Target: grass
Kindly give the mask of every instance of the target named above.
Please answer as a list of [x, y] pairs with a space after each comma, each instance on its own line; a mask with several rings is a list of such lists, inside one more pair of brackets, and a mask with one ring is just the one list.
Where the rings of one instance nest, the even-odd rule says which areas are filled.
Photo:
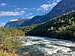
[[21, 47], [20, 37], [23, 36], [24, 36], [24, 32], [20, 31], [22, 30], [14, 29], [9, 29], [2, 27], [0, 27], [0, 56], [17, 56], [16, 50]]

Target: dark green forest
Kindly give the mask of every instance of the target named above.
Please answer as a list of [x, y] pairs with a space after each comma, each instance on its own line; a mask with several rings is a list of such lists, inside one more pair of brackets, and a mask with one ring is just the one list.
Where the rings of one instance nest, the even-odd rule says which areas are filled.
[[52, 38], [66, 39], [69, 40], [75, 40], [75, 12], [69, 12], [71, 13], [67, 13], [61, 16], [55, 17], [51, 20], [46, 21], [48, 22], [43, 23], [40, 25], [36, 27], [27, 33], [27, 35], [40, 36], [46, 36]]

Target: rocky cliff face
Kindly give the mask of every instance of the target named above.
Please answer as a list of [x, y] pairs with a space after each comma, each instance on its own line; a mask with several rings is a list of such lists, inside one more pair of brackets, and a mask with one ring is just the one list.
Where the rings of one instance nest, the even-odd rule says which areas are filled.
[[[15, 25], [14, 27], [16, 26], [17, 27], [17, 25], [19, 25], [19, 27], [22, 27], [22, 26], [28, 26], [33, 24], [39, 24], [42, 23], [50, 19], [52, 19], [53, 17], [57, 17], [57, 16], [63, 15], [64, 13], [66, 13], [66, 12], [74, 11], [75, 10], [75, 0], [63, 0], [57, 4], [57, 5], [54, 7], [53, 10], [49, 12], [48, 14], [42, 16], [36, 16], [31, 19], [32, 20], [20, 22], [19, 23], [16, 22], [16, 23], [9, 22], [9, 24], [6, 24], [6, 27], [10, 26], [9, 27], [12, 27], [13, 25]], [[18, 23], [16, 24], [16, 23]], [[19, 24], [21, 24], [19, 25]], [[20, 26], [20, 25], [22, 25]]]

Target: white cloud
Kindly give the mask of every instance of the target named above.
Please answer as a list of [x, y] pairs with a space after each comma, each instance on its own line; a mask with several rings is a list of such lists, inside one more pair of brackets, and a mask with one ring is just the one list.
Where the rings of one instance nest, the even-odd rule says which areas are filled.
[[29, 8], [24, 8], [22, 9], [27, 10]]
[[16, 10], [21, 10], [21, 8], [16, 8]]
[[51, 5], [49, 4], [44, 4], [39, 7], [42, 8], [44, 10], [48, 10], [50, 6], [51, 8]]
[[46, 3], [51, 3], [56, 2], [57, 3], [61, 1], [62, 0], [45, 0], [48, 2]]
[[5, 23], [0, 23], [0, 27], [5, 25]]
[[8, 4], [6, 3], [1, 3], [0, 5], [2, 6], [6, 6]]
[[21, 13], [25, 13], [26, 12], [22, 10]]
[[31, 19], [35, 16], [31, 15], [33, 16], [28, 16], [27, 18]]
[[14, 10], [27, 10], [29, 8], [17, 8]]
[[57, 3], [55, 2], [51, 4], [43, 4], [40, 6], [41, 7], [36, 10], [41, 11], [45, 12], [52, 9]]
[[19, 19], [11, 19], [13, 20], [9, 20], [12, 21], [17, 21]]
[[25, 14], [21, 12], [17, 12], [9, 11], [0, 11], [0, 16], [15, 16]]

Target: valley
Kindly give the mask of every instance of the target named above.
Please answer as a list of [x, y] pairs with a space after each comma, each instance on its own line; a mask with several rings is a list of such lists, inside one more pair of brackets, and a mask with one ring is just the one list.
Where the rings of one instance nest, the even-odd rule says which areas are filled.
[[[44, 4], [43, 6], [45, 7], [41, 9], [43, 9], [48, 8], [44, 6], [53, 6], [56, 4], [56, 6], [54, 7], [53, 8], [51, 11], [44, 15], [38, 15], [31, 18], [28, 16], [28, 18], [23, 18], [25, 16], [29, 14], [27, 12], [27, 14], [22, 14], [26, 12], [25, 11], [23, 11], [19, 12], [23, 15], [19, 16], [21, 15], [17, 13], [20, 13], [18, 12], [20, 8], [18, 8], [18, 11], [14, 14], [13, 12], [9, 13], [10, 12], [5, 12], [6, 14], [1, 14], [0, 15], [1, 19], [2, 17], [4, 15], [6, 16], [6, 17], [3, 17], [4, 18], [2, 21], [7, 18], [7, 17], [7, 15], [10, 16], [14, 16], [12, 17], [9, 18], [14, 18], [14, 17], [15, 14], [17, 18], [18, 17], [17, 19], [9, 20], [4, 26], [0, 26], [0, 56], [75, 56], [75, 0], [61, 0], [57, 5], [54, 1], [54, 4], [52, 5], [48, 4], [50, 5]], [[26, 13], [29, 9], [27, 8], [23, 8], [21, 9], [27, 10]], [[31, 16], [33, 13], [30, 14]], [[37, 13], [37, 12], [35, 13], [36, 15]], [[18, 18], [21, 17], [22, 17], [22, 18]]]

